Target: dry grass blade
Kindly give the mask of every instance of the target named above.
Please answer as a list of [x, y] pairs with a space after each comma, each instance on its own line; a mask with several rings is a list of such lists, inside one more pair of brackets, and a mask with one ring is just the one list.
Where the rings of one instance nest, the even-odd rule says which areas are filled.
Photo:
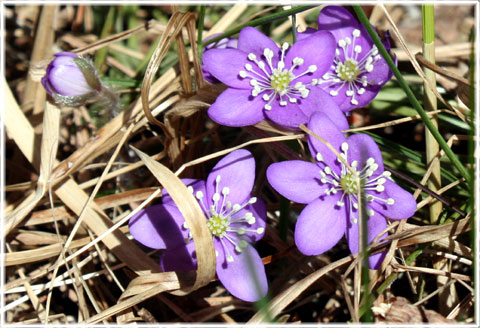
[[14, 140], [23, 154], [32, 165], [38, 170], [40, 166], [40, 160], [39, 153], [36, 149], [40, 140], [36, 135], [34, 130], [30, 123], [18, 105], [12, 92], [8, 85], [8, 84], [4, 77], [3, 85], [5, 97], [4, 101], [5, 111], [4, 122], [6, 130], [10, 138]]
[[[30, 59], [31, 63], [36, 63], [47, 58], [51, 55], [50, 50], [54, 40], [54, 32], [53, 25], [55, 14], [57, 10], [57, 5], [52, 5], [48, 6], [43, 6], [41, 12], [38, 26], [38, 30], [35, 37], [35, 41], [31, 58]], [[43, 109], [46, 98], [46, 93], [44, 89], [40, 87], [39, 83], [34, 81], [29, 77], [24, 92], [22, 107], [25, 111], [32, 106], [34, 106], [34, 114], [40, 113]]]
[[168, 287], [168, 290], [175, 290], [183, 288], [192, 286], [195, 282], [195, 278], [194, 274], [185, 273], [167, 272], [159, 273], [142, 276], [136, 278], [131, 281], [125, 291], [118, 300], [122, 301], [130, 297], [140, 294], [145, 291], [145, 289], [155, 286], [155, 285]]
[[[48, 103], [44, 114], [43, 127], [43, 133], [41, 147], [40, 175], [37, 183], [37, 187], [35, 193], [31, 194], [18, 208], [5, 219], [4, 236], [7, 236], [25, 217], [36, 205], [45, 194], [48, 185], [50, 181], [51, 172], [54, 164], [57, 150], [60, 118], [60, 110], [55, 106]], [[20, 127], [16, 126], [17, 130]]]
[[[283, 127], [266, 119], [252, 126], [231, 127], [216, 123], [207, 111], [229, 85], [205, 83], [202, 67], [200, 43], [213, 34], [227, 32], [245, 24], [263, 32], [271, 24], [268, 35], [277, 45], [296, 37], [292, 24], [295, 15], [298, 33], [315, 24], [314, 17], [324, 5], [286, 16], [281, 12], [296, 6], [257, 6], [241, 3], [227, 6], [144, 6], [135, 4], [122, 6], [13, 4], [5, 7], [6, 69], [4, 76], [6, 160], [5, 253], [4, 305], [2, 309], [7, 323], [55, 325], [82, 324], [198, 323], [219, 322], [231, 324], [248, 321], [256, 326], [271, 319], [277, 323], [332, 323], [364, 321], [368, 305], [388, 313], [392, 297], [410, 291], [409, 303], [417, 303], [415, 320], [433, 322], [424, 308], [440, 307], [441, 300], [433, 299], [455, 287], [460, 297], [444, 315], [466, 324], [474, 321], [474, 252], [470, 231], [474, 210], [464, 206], [470, 195], [462, 178], [432, 192], [426, 185], [434, 166], [418, 167], [418, 159], [407, 163], [397, 154], [387, 154], [385, 168], [408, 185], [418, 203], [413, 220], [387, 220], [387, 226], [368, 245], [363, 244], [359, 253], [348, 255], [348, 242], [342, 241], [329, 251], [309, 258], [296, 249], [294, 222], [306, 205], [285, 200], [270, 183], [269, 165], [287, 160], [313, 161], [306, 141], [313, 137], [324, 143], [347, 169], [352, 170], [337, 149], [308, 129], [308, 123], [296, 130]], [[265, 202], [267, 224], [263, 238], [256, 243], [269, 283], [270, 301], [247, 303], [215, 277], [216, 261], [215, 250], [202, 207], [179, 177], [205, 178], [216, 160], [238, 149], [248, 149], [256, 159], [254, 194]], [[463, 162], [469, 159], [466, 141], [472, 136], [455, 134], [467, 126], [454, 121], [459, 109], [468, 118], [469, 85], [474, 86], [463, 77], [470, 68], [469, 55], [474, 51], [470, 33], [475, 26], [474, 7], [455, 6], [455, 13], [438, 6], [437, 39], [443, 44], [434, 49], [444, 68], [411, 55], [420, 51], [419, 6], [379, 5], [364, 8], [380, 35], [389, 28], [399, 48], [391, 50], [404, 65], [398, 67], [418, 97], [424, 88], [421, 68], [430, 67], [446, 92], [438, 91], [454, 107], [428, 111], [428, 118], [440, 115], [448, 145]], [[158, 262], [165, 250], [148, 250], [129, 233], [128, 221], [153, 202], [161, 202], [162, 192], [168, 192], [183, 215], [193, 237], [198, 263], [197, 270], [163, 272]], [[99, 76], [119, 98], [113, 111], [97, 100], [78, 107], [56, 107], [46, 102], [47, 92], [39, 83], [53, 52], [66, 51], [95, 57]], [[350, 121], [355, 128], [341, 132], [352, 133], [376, 129], [378, 138], [421, 152], [423, 133], [419, 115], [401, 117], [405, 98], [402, 90], [387, 83], [369, 108], [357, 109]], [[387, 253], [380, 269], [368, 271], [369, 285], [364, 287], [363, 254]], [[437, 200], [445, 205], [441, 219], [448, 223], [429, 222], [425, 206]], [[444, 162], [444, 151], [435, 151], [431, 163]], [[433, 282], [439, 277], [449, 281], [441, 290]], [[439, 259], [449, 264], [446, 268], [432, 266]], [[445, 27], [443, 17], [454, 17]], [[443, 171], [455, 174], [449, 165]], [[366, 236], [362, 225], [358, 236]], [[228, 36], [238, 41], [238, 33]], [[380, 320], [374, 309], [374, 321]], [[223, 46], [223, 41], [209, 47]]]
[[[146, 255], [135, 243], [131, 241], [119, 230], [115, 230], [110, 234], [105, 237], [102, 241], [118, 258], [124, 262], [138, 274], [143, 274], [151, 272], [156, 272], [160, 271], [158, 264]], [[88, 195], [72, 180], [68, 180], [58, 188], [55, 192], [58, 197], [74, 212], [78, 215], [82, 212], [83, 206], [88, 200]], [[93, 203], [86, 210], [84, 222], [95, 234], [99, 236], [113, 226], [112, 222], [100, 208]]]
[[207, 222], [203, 212], [198, 203], [180, 179], [168, 169], [160, 163], [152, 159], [147, 155], [132, 147], [137, 154], [164, 188], [167, 190], [182, 214], [192, 234], [195, 245], [197, 261], [197, 273], [195, 283], [192, 287], [178, 292], [177, 294], [182, 295], [189, 293], [189, 292], [207, 284], [215, 277], [215, 266], [216, 260], [212, 237], [206, 223]]
[[[372, 125], [356, 128], [345, 130], [342, 131], [346, 133], [353, 132], [366, 131], [376, 129], [383, 128], [400, 124], [420, 119], [420, 115], [414, 115], [416, 116], [407, 117], [390, 121], [378, 124]], [[435, 110], [437, 111], [433, 111], [426, 113], [430, 117], [436, 115], [443, 112], [452, 113], [451, 111], [447, 110]]]
[[401, 46], [408, 56], [409, 59], [418, 75], [421, 77], [425, 84], [446, 107], [455, 112], [460, 119], [466, 122], [466, 118], [464, 114], [462, 114], [459, 110], [452, 106], [441, 96], [437, 90], [427, 78], [425, 74], [415, 58], [415, 57], [410, 51], [406, 45], [405, 41], [402, 36], [395, 23], [392, 19], [390, 15], [384, 5], [381, 5], [384, 11], [385, 15], [391, 26], [394, 34], [399, 41]]
[[[164, 124], [156, 119], [152, 114], [151, 111], [148, 98], [150, 93], [150, 87], [162, 61], [171, 45], [175, 37], [177, 37], [187, 22], [194, 17], [192, 13], [180, 13], [176, 12], [170, 20], [164, 33], [148, 64], [143, 81], [141, 95], [142, 104], [145, 115], [151, 123], [160, 127], [168, 137], [170, 135]], [[173, 34], [169, 32], [174, 28]]]
[[87, 53], [91, 53], [108, 45], [111, 43], [120, 41], [126, 39], [131, 36], [139, 32], [146, 30], [153, 27], [156, 21], [152, 20], [143, 25], [142, 25], [105, 38], [82, 48], [74, 50], [73, 52], [82, 55]]
[[188, 167], [202, 163], [214, 158], [229, 154], [231, 152], [238, 149], [244, 148], [250, 145], [255, 144], [276, 142], [288, 140], [294, 140], [303, 138], [305, 135], [298, 135], [284, 136], [264, 138], [252, 140], [236, 146], [201, 157], [184, 164], [175, 172], [175, 175], [178, 176]]
[[399, 239], [399, 247], [433, 242], [445, 238], [452, 238], [466, 232], [471, 231], [471, 223], [469, 218], [466, 218], [453, 223], [446, 224], [438, 226], [423, 226], [411, 229], [405, 230], [402, 232], [387, 237], [386, 240], [390, 240]]
[[432, 274], [441, 276], [445, 276], [449, 277], [453, 279], [457, 279], [465, 281], [471, 281], [471, 278], [469, 276], [461, 274], [435, 269], [421, 267], [407, 266], [397, 264], [393, 264], [393, 268], [400, 272], [404, 272], [408, 271], [412, 272], [416, 272]]
[[[17, 265], [31, 263], [44, 260], [59, 255], [63, 246], [60, 242], [46, 246], [37, 248], [30, 250], [21, 251], [9, 253], [4, 254], [4, 265], [7, 266]], [[72, 242], [70, 247], [73, 249], [86, 245], [90, 240], [89, 238], [80, 238]]]
[[103, 180], [107, 174], [112, 164], [116, 158], [121, 148], [126, 140], [130, 134], [134, 126], [132, 122], [124, 134], [115, 151], [108, 161], [107, 165], [103, 171], [101, 176], [99, 180], [94, 189], [90, 195], [87, 201], [84, 205], [74, 226], [65, 244], [65, 249], [68, 249], [71, 242], [75, 236], [79, 228], [85, 217], [86, 211], [90, 204], [93, 200], [101, 186], [103, 182]]
[[437, 73], [456, 81], [462, 84], [467, 87], [470, 87], [470, 82], [465, 78], [447, 70], [429, 61], [419, 53], [418, 52], [415, 56], [416, 60], [423, 66], [424, 66]]
[[166, 282], [165, 286], [159, 286], [162, 284], [158, 284], [150, 288], [137, 295], [131, 297], [113, 306], [112, 306], [98, 314], [91, 317], [85, 322], [88, 324], [94, 324], [98, 322], [106, 319], [125, 310], [130, 308], [135, 305], [161, 292], [168, 291], [170, 287], [177, 287], [167, 283]]
[[265, 321], [265, 311], [273, 318], [282, 312], [281, 311], [293, 301], [300, 296], [300, 294], [325, 274], [352, 261], [354, 257], [349, 256], [332, 263], [318, 270], [297, 282], [276, 296], [267, 304], [265, 309], [256, 313], [248, 322], [250, 324], [257, 324]]

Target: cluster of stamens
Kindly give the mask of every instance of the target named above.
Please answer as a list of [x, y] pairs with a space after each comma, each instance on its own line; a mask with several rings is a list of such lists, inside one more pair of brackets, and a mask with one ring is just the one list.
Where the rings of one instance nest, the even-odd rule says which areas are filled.
[[289, 43], [283, 43], [281, 51], [281, 55], [276, 67], [273, 67], [273, 61], [274, 53], [270, 48], [265, 48], [263, 54], [264, 60], [260, 59], [253, 53], [248, 53], [248, 60], [254, 64], [249, 63], [245, 64], [245, 70], [241, 70], [238, 75], [242, 78], [250, 78], [250, 84], [253, 88], [251, 93], [254, 98], [262, 93], [262, 98], [266, 103], [263, 109], [271, 110], [273, 101], [278, 97], [280, 106], [285, 106], [289, 103], [296, 103], [298, 98], [305, 98], [309, 96], [309, 91], [304, 83], [297, 81], [295, 84], [291, 85], [293, 81], [304, 75], [317, 71], [317, 65], [310, 65], [303, 73], [296, 75], [292, 72], [296, 67], [300, 67], [304, 63], [304, 59], [297, 57], [293, 58], [291, 67], [287, 70], [285, 60], [285, 52], [289, 47]]
[[[355, 44], [357, 39], [361, 36], [361, 30], [355, 29], [352, 33], [353, 38], [347, 37], [338, 41], [338, 46], [335, 52], [334, 64], [331, 66], [331, 70], [323, 75], [322, 79], [314, 79], [311, 84], [322, 84], [326, 83], [328, 88], [332, 86], [337, 86], [330, 91], [330, 95], [337, 96], [342, 88], [347, 84], [347, 88], [344, 95], [351, 97], [350, 101], [352, 105], [357, 105], [358, 101], [355, 96], [365, 94], [365, 88], [369, 85], [380, 84], [384, 81], [369, 81], [366, 73], [373, 72], [375, 63], [381, 59], [381, 55], [379, 55], [377, 47], [374, 45], [366, 54], [361, 46]], [[340, 55], [343, 55], [343, 61]], [[362, 51], [364, 54], [362, 57]]]
[[247, 212], [242, 216], [235, 215], [240, 211], [249, 205], [256, 203], [256, 197], [252, 197], [242, 204], [233, 204], [227, 200], [230, 191], [230, 187], [223, 187], [220, 194], [219, 189], [219, 184], [221, 180], [221, 176], [217, 175], [215, 182], [215, 192], [212, 197], [213, 204], [208, 209], [203, 198], [207, 196], [201, 191], [195, 191], [190, 185], [189, 189], [195, 196], [207, 217], [207, 225], [213, 237], [219, 241], [223, 248], [228, 262], [233, 262], [234, 258], [226, 246], [227, 241], [235, 246], [235, 251], [240, 253], [248, 246], [247, 241], [241, 238], [247, 232], [251, 232], [261, 234], [264, 232], [264, 228], [251, 229], [248, 226], [253, 224], [257, 221], [252, 212]]
[[[325, 184], [332, 186], [324, 191], [325, 195], [336, 194], [338, 191], [342, 193], [340, 200], [335, 204], [340, 207], [345, 206], [345, 201], [349, 209], [350, 216], [353, 223], [357, 223], [358, 219], [353, 216], [353, 209], [358, 210], [358, 194], [359, 190], [365, 194], [365, 198], [368, 204], [374, 201], [385, 203], [392, 206], [395, 202], [393, 198], [384, 199], [366, 191], [372, 191], [383, 192], [385, 188], [384, 184], [391, 175], [390, 171], [385, 171], [373, 178], [372, 177], [379, 167], [374, 158], [368, 158], [363, 168], [358, 168], [358, 161], [354, 160], [348, 166], [344, 163], [349, 163], [347, 153], [349, 148], [348, 143], [344, 142], [341, 145], [342, 152], [338, 154], [342, 158], [336, 157], [341, 166], [341, 171], [339, 176], [331, 167], [327, 165], [320, 153], [317, 153], [316, 158], [318, 162], [321, 162], [326, 166], [319, 172], [321, 177], [320, 181]], [[366, 216], [374, 216], [374, 210], [367, 207]]]

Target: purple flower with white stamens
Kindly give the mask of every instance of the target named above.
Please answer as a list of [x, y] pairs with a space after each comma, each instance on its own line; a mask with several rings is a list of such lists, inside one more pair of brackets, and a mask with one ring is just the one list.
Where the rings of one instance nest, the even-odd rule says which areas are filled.
[[[359, 202], [357, 197], [358, 187], [356, 176], [360, 179], [361, 192], [365, 195], [365, 204], [367, 223], [367, 234], [369, 243], [388, 226], [385, 218], [396, 219], [406, 219], [412, 216], [416, 210], [416, 202], [412, 195], [400, 187], [391, 180], [389, 171], [385, 171], [380, 150], [372, 138], [364, 134], [356, 134], [347, 138], [323, 113], [314, 113], [308, 125], [309, 129], [320, 137], [329, 142], [350, 167], [352, 171], [341, 161], [333, 151], [320, 141], [310, 136], [308, 142], [311, 153], [316, 163], [296, 160], [271, 164], [267, 170], [267, 180], [281, 195], [295, 202], [307, 204], [300, 214], [295, 229], [295, 242], [300, 251], [307, 255], [318, 255], [332, 248], [345, 234], [350, 250], [354, 255], [359, 249]], [[377, 253], [369, 257], [370, 268], [378, 268], [383, 260], [385, 253]], [[385, 233], [379, 239], [386, 238]]]
[[[238, 45], [238, 40], [233, 38], [223, 38], [218, 41], [207, 45], [204, 49], [204, 53], [208, 51], [208, 50], [217, 49], [237, 49]], [[214, 84], [217, 83], [222, 83], [217, 79], [208, 71], [204, 65], [202, 65], [202, 70], [204, 78], [207, 82]], [[204, 41], [207, 41], [212, 39], [222, 34], [216, 33], [206, 38]]]
[[[190, 179], [182, 180], [197, 199], [207, 218], [207, 225], [212, 235], [216, 256], [216, 271], [218, 278], [231, 294], [245, 301], [254, 302], [266, 295], [268, 286], [263, 262], [257, 252], [250, 244], [263, 238], [266, 224], [266, 208], [264, 202], [251, 195], [255, 177], [255, 162], [251, 153], [245, 150], [236, 150], [219, 161], [208, 176], [206, 181]], [[190, 271], [196, 268], [195, 247], [189, 230], [181, 213], [168, 194], [164, 191], [163, 204], [148, 207], [132, 217], [129, 223], [130, 232], [137, 241], [151, 248], [168, 250], [161, 256], [160, 265], [164, 271]]]
[[313, 111], [322, 111], [329, 115], [337, 117], [341, 115], [337, 107], [317, 105], [328, 101], [329, 96], [317, 88], [312, 86], [312, 81], [316, 81], [326, 73], [335, 56], [335, 43], [333, 35], [326, 31], [319, 31], [297, 42], [291, 46], [284, 42], [280, 48], [269, 38], [252, 27], [246, 27], [240, 32], [238, 42], [238, 49], [213, 49], [206, 52], [203, 57], [203, 65], [209, 73], [229, 87], [217, 99], [211, 106], [208, 111], [209, 116], [218, 123], [229, 126], [245, 126], [255, 124], [267, 117], [276, 123], [283, 126], [297, 128], [299, 124], [305, 124]]
[[54, 59], [51, 61], [46, 70], [46, 74], [41, 81], [43, 86], [50, 96], [54, 99], [56, 103], [65, 104], [71, 106], [78, 106], [99, 95], [102, 90], [102, 84], [92, 63], [85, 58], [73, 53], [62, 52], [56, 54]]
[[[335, 36], [336, 42], [335, 56], [329, 69], [322, 77], [313, 82], [318, 85], [324, 90], [329, 93], [344, 112], [357, 108], [365, 106], [372, 101], [381, 88], [392, 76], [392, 72], [374, 44], [365, 28], [344, 8], [340, 6], [329, 6], [321, 10], [318, 20], [318, 31], [330, 31]], [[303, 33], [299, 33], [299, 39], [303, 39], [317, 32], [312, 28]], [[390, 47], [388, 40], [382, 42], [388, 51]]]

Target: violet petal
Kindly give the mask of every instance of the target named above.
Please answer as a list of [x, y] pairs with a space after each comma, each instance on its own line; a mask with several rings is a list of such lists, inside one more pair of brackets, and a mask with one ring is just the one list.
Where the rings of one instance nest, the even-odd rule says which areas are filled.
[[93, 91], [91, 87], [88, 84], [81, 70], [76, 66], [71, 66], [64, 65], [60, 66], [54, 66], [49, 72], [47, 78], [50, 83], [50, 85], [55, 92], [63, 96], [81, 96], [89, 93]]
[[261, 199], [257, 199], [257, 200], [254, 204], [250, 204], [232, 216], [232, 220], [244, 217], [248, 212], [252, 213], [253, 217], [255, 217], [255, 221], [253, 224], [243, 223], [231, 223], [230, 226], [232, 228], [238, 228], [240, 227], [248, 229], [245, 233], [246, 240], [250, 243], [256, 242], [262, 239], [265, 233], [266, 223], [266, 218], [267, 216], [265, 203]]
[[[224, 241], [227, 250], [226, 254], [222, 246], [216, 248], [218, 255], [216, 259], [216, 272], [219, 280], [230, 293], [234, 296], [248, 302], [253, 302], [257, 301], [266, 295], [268, 291], [268, 285], [264, 265], [257, 251], [249, 244], [240, 254], [236, 251], [231, 243]], [[227, 255], [233, 256], [233, 262], [227, 262]]]
[[[276, 56], [279, 48], [271, 39], [253, 27], [245, 27], [240, 31], [238, 41], [238, 48], [248, 54], [252, 53], [259, 57], [264, 54], [264, 49], [268, 48], [273, 51]], [[276, 67], [275, 61], [274, 66]]]
[[375, 163], [379, 166], [370, 178], [371, 179], [383, 173], [384, 169], [383, 160], [382, 155], [377, 145], [373, 139], [369, 136], [365, 134], [356, 134], [350, 136], [347, 140], [349, 147], [349, 161], [350, 163], [355, 160], [358, 162], [358, 168], [363, 169], [366, 165], [366, 163], [369, 158], [373, 158]]
[[190, 241], [190, 243], [179, 246], [179, 247], [167, 250], [160, 258], [160, 265], [163, 271], [178, 271], [183, 272], [196, 270], [197, 266], [196, 253], [194, 243]]
[[139, 242], [148, 247], [155, 249], [175, 248], [185, 243], [183, 239], [188, 238], [189, 231], [183, 226], [185, 221], [182, 215], [176, 206], [168, 205], [154, 205], [141, 210], [129, 220], [129, 229], [132, 236]]
[[[333, 6], [328, 6], [322, 9], [318, 17], [318, 29], [321, 30], [329, 31], [334, 34], [337, 40], [339, 39], [337, 35], [343, 38], [350, 35], [341, 36], [339, 33], [350, 27], [360, 29], [362, 27], [355, 17], [346, 9], [344, 7], [332, 5]], [[348, 31], [349, 34], [352, 31]]]
[[[317, 112], [312, 115], [307, 127], [318, 136], [331, 144], [331, 145], [336, 151], [340, 153], [342, 152], [341, 147], [342, 143], [346, 142], [345, 136], [325, 114], [321, 112]], [[315, 159], [318, 153], [320, 153], [325, 163], [338, 174], [341, 172], [341, 166], [337, 159], [337, 155], [326, 145], [322, 142], [314, 137], [309, 135], [308, 138], [308, 144], [312, 155]], [[318, 163], [321, 167], [321, 162]]]
[[220, 81], [230, 87], [241, 89], [246, 89], [251, 90], [251, 86], [249, 83], [250, 79], [240, 77], [239, 72], [245, 70], [245, 66], [248, 62], [246, 53], [236, 49], [212, 49], [205, 52], [203, 56], [203, 65], [205, 70], [207, 71]]
[[314, 33], [318, 31], [319, 30], [309, 27], [307, 27], [305, 31], [301, 32], [297, 32], [297, 40], [302, 40], [306, 38]]
[[321, 186], [319, 171], [319, 167], [313, 163], [297, 160], [293, 160], [291, 161], [287, 161], [274, 163], [269, 166], [266, 173], [268, 181], [276, 191], [286, 198], [298, 203], [308, 204], [322, 195], [325, 188]]
[[215, 193], [219, 193], [218, 206], [217, 211], [219, 210], [224, 198], [224, 191], [228, 191], [225, 202], [230, 201], [232, 205], [238, 204], [242, 205], [250, 199], [250, 195], [253, 187], [255, 176], [255, 161], [252, 155], [248, 150], [240, 149], [232, 152], [220, 160], [211, 171], [206, 182], [206, 196], [209, 200], [213, 199]]
[[336, 125], [338, 129], [343, 130], [349, 129], [349, 125], [344, 113], [341, 110], [334, 100], [326, 92], [319, 88], [315, 87], [316, 88], [311, 88], [308, 98], [303, 100], [300, 107], [304, 114], [309, 118], [316, 112], [322, 112]]
[[274, 100], [271, 104], [271, 109], [264, 112], [267, 117], [272, 121], [282, 126], [298, 129], [299, 124], [304, 124], [308, 121], [308, 117], [304, 114], [299, 105], [295, 103], [289, 103], [285, 106], [281, 106], [278, 100]]
[[391, 219], [407, 219], [415, 214], [417, 206], [415, 199], [412, 194], [408, 192], [389, 179], [388, 178], [383, 185], [385, 189], [381, 192], [372, 191], [368, 193], [384, 200], [393, 199], [394, 204], [389, 205], [384, 201], [376, 200], [369, 204], [370, 207], [384, 216]]
[[[368, 218], [367, 225], [367, 239], [369, 244], [374, 240], [377, 235], [383, 231], [387, 227], [387, 223], [385, 219], [381, 214], [375, 213], [373, 216]], [[359, 227], [360, 221], [354, 223], [348, 219], [345, 233], [350, 250], [352, 254], [357, 254], [359, 250], [360, 246], [359, 235]], [[369, 256], [369, 263], [371, 269], [377, 269], [381, 264], [387, 252], [381, 252]], [[378, 239], [379, 241], [388, 236], [386, 232]]]
[[296, 67], [292, 70], [293, 74], [297, 76], [303, 73], [312, 65], [316, 65], [316, 70], [301, 77], [293, 81], [292, 83], [300, 82], [309, 83], [314, 78], [321, 78], [324, 73], [330, 68], [334, 58], [336, 45], [335, 39], [332, 34], [326, 31], [320, 31], [312, 34], [307, 38], [298, 41], [292, 45], [286, 55], [285, 60], [287, 67], [293, 64], [293, 60], [297, 57], [304, 60], [303, 64]]
[[237, 126], [246, 126], [255, 124], [261, 121], [265, 118], [263, 108], [265, 102], [260, 96], [253, 97], [250, 90], [246, 90], [229, 88], [219, 95], [214, 103], [210, 107], [208, 110], [208, 114], [213, 121], [223, 125], [236, 127]]
[[[187, 187], [191, 186], [193, 188], [194, 192], [194, 196], [197, 191], [201, 191], [204, 194], [206, 194], [205, 181], [197, 179], [183, 178], [181, 180]], [[173, 206], [176, 206], [173, 200], [165, 188], [162, 191], [162, 203], [165, 204], [169, 204]], [[204, 205], [208, 206], [211, 204], [206, 204]]]
[[344, 234], [346, 225], [346, 211], [345, 207], [339, 207], [335, 204], [340, 198], [340, 193], [336, 193], [314, 201], [307, 205], [300, 214], [297, 221], [294, 234], [295, 239], [295, 243], [300, 251], [306, 255], [319, 255], [330, 249], [337, 244]]

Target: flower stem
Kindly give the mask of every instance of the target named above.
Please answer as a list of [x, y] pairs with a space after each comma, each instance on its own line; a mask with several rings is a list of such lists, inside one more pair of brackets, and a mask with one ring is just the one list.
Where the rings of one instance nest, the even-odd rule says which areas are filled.
[[[117, 17], [117, 6], [111, 6], [105, 19], [105, 22], [102, 28], [102, 30], [100, 36], [101, 39], [106, 38], [110, 33], [113, 27], [115, 20], [116, 15]], [[98, 50], [95, 54], [94, 65], [97, 69], [97, 70], [101, 71], [100, 69], [103, 63], [104, 63], [108, 53], [108, 47], [104, 47], [104, 48]]]
[[296, 13], [302, 12], [309, 9], [313, 8], [315, 6], [308, 5], [300, 6], [287, 10], [286, 10], [253, 20], [241, 25], [226, 32], [221, 35], [204, 42], [199, 47], [204, 47], [209, 44], [216, 42], [224, 38], [229, 37], [240, 32], [241, 29], [248, 26], [257, 26], [263, 24], [289, 16]]
[[[470, 165], [470, 172], [471, 176], [475, 176], [476, 163], [478, 166], [478, 156], [475, 160], [475, 151], [476, 144], [475, 140], [476, 132], [475, 120], [476, 108], [475, 103], [477, 95], [474, 88], [475, 82], [475, 75], [477, 71], [475, 54], [476, 38], [476, 29], [472, 28], [470, 65], [469, 74], [470, 85], [469, 96], [470, 119], [468, 122], [470, 126], [468, 144], [468, 161]], [[475, 205], [476, 201], [475, 196], [476, 194], [475, 181], [471, 181], [468, 185], [469, 189], [469, 206], [472, 210], [471, 217], [476, 219], [476, 210]], [[477, 254], [476, 224], [475, 219], [471, 219], [471, 234], [470, 232], [471, 250], [472, 254]], [[477, 272], [478, 265], [477, 256], [473, 256], [472, 272]], [[477, 275], [473, 275], [474, 282], [474, 286], [478, 287]]]
[[428, 129], [437, 141], [444, 152], [468, 183], [472, 183], [472, 178], [467, 170], [459, 160], [452, 150], [447, 144], [439, 132], [432, 123], [410, 88], [383, 45], [378, 36], [370, 24], [362, 8], [358, 5], [352, 5], [360, 21], [367, 31], [383, 57], [397, 79], [400, 85], [404, 90], [409, 100], [422, 119]]
[[[434, 40], [435, 36], [434, 23], [434, 7], [431, 3], [422, 5], [423, 39], [423, 55], [426, 60], [432, 63], [435, 63], [435, 45]], [[428, 130], [425, 131], [426, 153], [426, 165], [432, 165], [431, 174], [427, 184], [428, 188], [434, 192], [441, 188], [441, 180], [440, 161], [433, 162], [439, 152], [439, 146], [432, 134]], [[435, 111], [437, 108], [437, 100], [435, 95], [425, 82], [424, 87], [424, 106], [426, 111]], [[437, 223], [439, 217], [442, 210], [442, 203], [435, 201], [429, 204], [430, 222], [433, 224]], [[436, 87], [436, 77], [435, 72], [427, 68], [424, 68], [425, 75], [432, 85]], [[438, 121], [436, 116], [432, 116], [430, 120], [433, 125], [438, 129]]]
[[197, 33], [198, 31], [197, 40], [198, 49], [197, 51], [199, 60], [201, 61], [202, 55], [202, 48], [201, 46], [203, 38], [204, 21], [205, 15], [205, 5], [199, 5], [200, 9], [199, 13], [198, 22]]
[[[291, 16], [292, 22], [292, 43], [295, 43], [297, 39], [296, 28], [296, 16], [294, 12]], [[295, 5], [291, 5], [292, 10], [295, 6], [296, 7]]]

